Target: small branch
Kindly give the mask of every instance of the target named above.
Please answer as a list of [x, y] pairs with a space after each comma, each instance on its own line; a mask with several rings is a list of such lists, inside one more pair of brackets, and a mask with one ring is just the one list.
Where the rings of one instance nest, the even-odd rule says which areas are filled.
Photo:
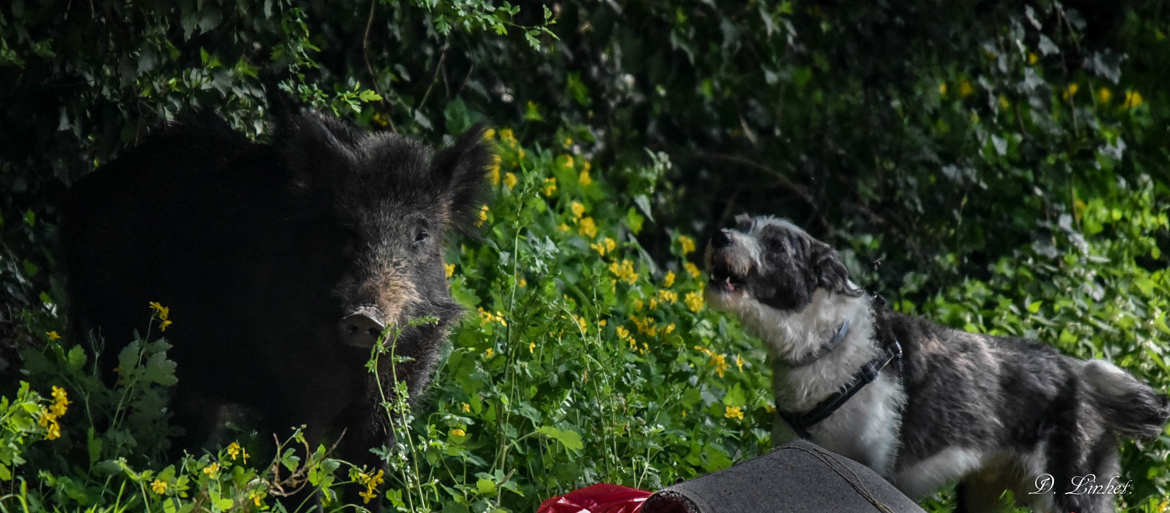
[[807, 188], [794, 182], [782, 173], [772, 168], [746, 158], [733, 155], [696, 151], [691, 154], [703, 160], [732, 163], [756, 170], [775, 178], [779, 185], [800, 197], [804, 202], [815, 209], [818, 209], [818, 204]]
[[424, 94], [416, 105], [415, 110], [419, 109], [424, 105], [438, 80], [440, 72], [443, 68], [443, 66], [448, 51], [449, 45], [445, 43], [442, 50], [430, 83], [427, 88]]
[[[376, 74], [374, 72], [369, 59], [369, 38], [374, 18], [376, 4], [377, 0], [371, 0], [367, 21], [362, 40], [362, 54], [364, 63], [371, 79], [371, 84], [375, 92], [385, 101], [386, 97], [379, 88]], [[398, 131], [393, 121], [392, 116], [385, 116], [392, 132], [397, 134]]]

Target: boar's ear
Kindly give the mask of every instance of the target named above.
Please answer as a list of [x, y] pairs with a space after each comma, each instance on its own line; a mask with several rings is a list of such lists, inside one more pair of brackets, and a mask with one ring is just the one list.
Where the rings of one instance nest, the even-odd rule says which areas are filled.
[[462, 229], [468, 226], [478, 211], [483, 199], [485, 176], [491, 157], [491, 153], [483, 139], [484, 128], [482, 124], [476, 124], [459, 137], [453, 146], [443, 149], [432, 159], [431, 172], [442, 191], [440, 196], [451, 215], [452, 224], [456, 227]]
[[340, 120], [311, 112], [303, 112], [286, 115], [280, 120], [274, 138], [274, 144], [278, 149], [290, 173], [289, 187], [295, 191], [304, 191], [312, 188], [322, 175], [333, 169], [340, 167], [347, 168], [352, 166], [355, 159], [352, 150], [356, 137], [353, 129]]

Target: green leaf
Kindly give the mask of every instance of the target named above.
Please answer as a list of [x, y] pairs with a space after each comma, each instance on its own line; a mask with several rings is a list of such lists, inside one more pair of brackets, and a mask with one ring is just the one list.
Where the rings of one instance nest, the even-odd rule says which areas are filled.
[[83, 348], [76, 345], [71, 347], [67, 354], [67, 368], [71, 371], [75, 372], [80, 371], [87, 361], [87, 355]]
[[736, 383], [731, 388], [724, 396], [722, 402], [725, 406], [741, 406], [746, 403], [746, 399], [744, 391], [740, 384]]
[[579, 451], [583, 449], [584, 445], [581, 437], [577, 432], [570, 430], [562, 430], [552, 426], [543, 426], [538, 429], [538, 432], [556, 440], [562, 444], [567, 449], [573, 451]]
[[170, 386], [175, 385], [178, 381], [175, 372], [177, 366], [175, 362], [168, 360], [165, 353], [161, 352], [157, 352], [150, 356], [145, 367], [143, 378], [149, 382], [165, 386]]
[[636, 235], [641, 231], [644, 221], [644, 217], [640, 215], [634, 207], [630, 207], [627, 211], [627, 213], [625, 221], [628, 228]]
[[367, 89], [361, 91], [358, 97], [361, 102], [366, 103], [382, 101], [383, 97], [376, 92], [372, 90]]
[[283, 466], [290, 471], [296, 471], [300, 464], [301, 459], [296, 454], [295, 450], [292, 448], [288, 448], [281, 456], [280, 461]]
[[477, 491], [480, 495], [489, 496], [496, 494], [497, 487], [493, 480], [483, 478], [477, 479], [476, 486]]

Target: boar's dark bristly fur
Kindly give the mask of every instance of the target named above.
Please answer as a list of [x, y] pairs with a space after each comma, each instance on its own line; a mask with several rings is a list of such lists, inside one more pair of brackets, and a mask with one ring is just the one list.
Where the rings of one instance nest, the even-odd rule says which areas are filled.
[[[442, 253], [444, 233], [468, 226], [480, 208], [485, 170], [490, 156], [477, 126], [461, 136], [452, 146], [435, 153], [418, 142], [389, 133], [371, 133], [318, 113], [296, 113], [278, 121], [271, 143], [253, 143], [215, 119], [171, 127], [75, 184], [66, 211], [65, 230], [73, 335], [102, 337], [109, 370], [114, 354], [147, 325], [149, 300], [169, 306], [174, 324], [166, 331], [179, 380], [172, 403], [176, 424], [186, 432], [176, 446], [194, 450], [213, 433], [221, 404], [238, 404], [253, 409], [261, 420], [261, 431], [288, 435], [290, 426], [305, 424], [311, 442], [327, 442], [345, 432], [339, 456], [359, 464], [377, 463], [369, 451], [394, 437], [379, 405], [378, 380], [388, 392], [394, 375], [406, 383], [413, 398], [426, 388], [450, 326], [461, 311], [448, 292]], [[391, 369], [389, 356], [381, 358], [377, 379], [363, 368], [378, 335], [388, 326], [403, 327], [394, 352], [410, 359]], [[412, 319], [435, 316], [437, 323], [406, 327]]]

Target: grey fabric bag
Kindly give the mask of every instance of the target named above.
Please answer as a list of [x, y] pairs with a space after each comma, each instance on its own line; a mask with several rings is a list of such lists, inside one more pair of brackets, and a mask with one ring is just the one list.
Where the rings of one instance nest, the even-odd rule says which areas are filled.
[[712, 474], [671, 486], [656, 493], [643, 504], [642, 513], [726, 513], [789, 512], [793, 513], [880, 512], [886, 513], [925, 512], [917, 504], [868, 467], [802, 439], [797, 439], [767, 454]]

